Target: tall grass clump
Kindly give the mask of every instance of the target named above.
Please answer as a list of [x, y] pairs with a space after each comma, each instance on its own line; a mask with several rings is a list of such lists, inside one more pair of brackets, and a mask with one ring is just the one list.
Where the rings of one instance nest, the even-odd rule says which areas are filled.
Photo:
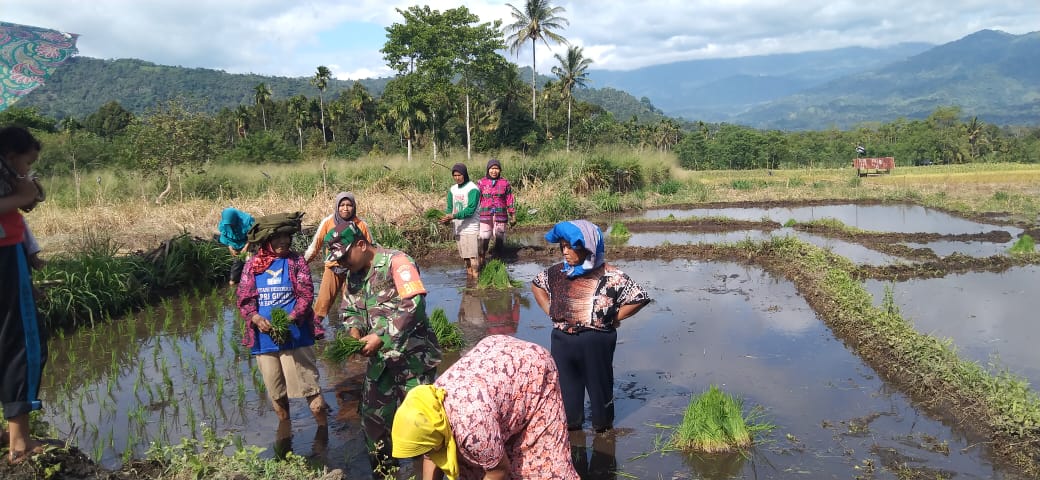
[[554, 197], [548, 202], [544, 206], [538, 213], [539, 221], [547, 223], [553, 223], [582, 217], [582, 210], [574, 195], [567, 192], [561, 192]]
[[477, 289], [503, 289], [520, 288], [524, 283], [510, 278], [508, 271], [504, 262], [498, 259], [493, 259], [487, 263], [481, 271], [477, 283]]
[[708, 390], [692, 400], [688, 406], [681, 424], [677, 426], [670, 441], [672, 447], [681, 450], [714, 453], [741, 451], [751, 446], [753, 433], [772, 429], [772, 425], [758, 424], [749, 424], [749, 419], [744, 416], [742, 401], [722, 391], [713, 384]]
[[1009, 253], [1013, 255], [1019, 255], [1035, 253], [1035, 241], [1029, 234], [1023, 234], [1009, 250]]
[[435, 332], [440, 346], [442, 349], [450, 351], [457, 351], [466, 345], [460, 327], [455, 323], [449, 321], [443, 308], [438, 307], [434, 309], [429, 318], [431, 326]]

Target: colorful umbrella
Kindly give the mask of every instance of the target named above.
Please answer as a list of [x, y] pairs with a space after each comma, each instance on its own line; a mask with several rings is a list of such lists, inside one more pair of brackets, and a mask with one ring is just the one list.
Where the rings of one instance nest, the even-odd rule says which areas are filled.
[[78, 51], [75, 46], [78, 35], [65, 33], [48, 29], [0, 22], [0, 111], [4, 110], [18, 99], [43, 84], [56, 67], [65, 63]]

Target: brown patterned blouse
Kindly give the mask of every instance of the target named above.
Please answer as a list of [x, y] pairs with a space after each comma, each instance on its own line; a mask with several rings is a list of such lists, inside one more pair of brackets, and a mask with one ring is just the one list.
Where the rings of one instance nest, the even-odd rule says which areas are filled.
[[582, 327], [611, 332], [620, 307], [625, 305], [645, 303], [651, 300], [647, 292], [626, 274], [610, 264], [604, 264], [574, 278], [568, 278], [562, 269], [564, 264], [561, 262], [539, 273], [533, 281], [533, 285], [548, 292], [550, 305], [549, 312], [554, 328], [566, 330], [570, 327]]

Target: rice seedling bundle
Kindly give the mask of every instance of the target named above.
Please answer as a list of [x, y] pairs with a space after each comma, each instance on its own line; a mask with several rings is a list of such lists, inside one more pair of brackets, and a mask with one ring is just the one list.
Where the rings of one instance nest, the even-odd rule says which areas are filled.
[[498, 259], [493, 259], [481, 271], [477, 283], [477, 288], [482, 289], [503, 289], [518, 288], [522, 286], [522, 283], [511, 279], [504, 263]]
[[271, 329], [268, 333], [274, 342], [278, 344], [283, 344], [287, 342], [289, 338], [289, 328], [290, 320], [286, 311], [279, 308], [272, 310], [270, 323], [271, 325]]
[[341, 332], [327, 345], [323, 353], [324, 357], [328, 360], [337, 363], [341, 363], [347, 360], [351, 356], [361, 351], [366, 344], [344, 332]]
[[691, 450], [709, 453], [720, 453], [743, 449], [751, 446], [751, 430], [742, 412], [742, 401], [718, 389], [714, 384], [709, 389], [691, 401], [687, 408], [682, 422], [676, 429], [670, 441], [675, 448], [683, 450]]
[[1035, 253], [1035, 241], [1029, 234], [1023, 234], [1009, 250], [1009, 253], [1018, 255]]
[[443, 308], [436, 308], [429, 317], [430, 323], [436, 334], [440, 347], [445, 350], [456, 351], [462, 348], [465, 344], [461, 329], [456, 323], [451, 323], [448, 319]]
[[623, 222], [616, 222], [612, 224], [609, 233], [608, 240], [616, 242], [623, 242], [631, 237], [631, 234]]

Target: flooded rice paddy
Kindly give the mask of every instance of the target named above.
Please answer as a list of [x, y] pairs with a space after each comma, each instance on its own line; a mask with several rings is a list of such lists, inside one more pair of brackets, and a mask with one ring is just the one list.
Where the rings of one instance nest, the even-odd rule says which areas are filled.
[[[572, 438], [583, 479], [644, 478], [1013, 478], [990, 460], [983, 442], [917, 410], [907, 397], [884, 382], [825, 327], [791, 283], [753, 266], [725, 262], [614, 259], [607, 257], [650, 291], [654, 302], [620, 328], [615, 361], [617, 428], [609, 434], [577, 433]], [[291, 403], [293, 425], [280, 427], [262, 389], [262, 380], [240, 343], [239, 322], [228, 290], [184, 296], [99, 328], [52, 340], [44, 387], [47, 419], [66, 437], [109, 467], [131, 456], [143, 456], [150, 442], [178, 443], [182, 437], [198, 437], [204, 427], [235, 435], [241, 443], [268, 447], [267, 456], [288, 449], [360, 479], [370, 474], [355, 410], [363, 364], [357, 359], [342, 365], [320, 364], [325, 398], [333, 409], [327, 446], [302, 400]], [[996, 354], [1008, 368], [1034, 382], [1040, 378], [1030, 313], [1040, 306], [1025, 290], [1037, 282], [1040, 269], [1028, 266], [1001, 274], [978, 273], [896, 283], [869, 281], [865, 284], [878, 303], [888, 285], [903, 313], [922, 332], [950, 338], [963, 354], [983, 362]], [[529, 289], [489, 294], [467, 291], [460, 267], [424, 266], [429, 308], [442, 308], [459, 322], [471, 344], [490, 333], [503, 333], [548, 346], [550, 323], [533, 301]], [[689, 399], [714, 384], [744, 400], [745, 408], [761, 407], [763, 420], [776, 426], [748, 455], [709, 456], [660, 451], [671, 425], [679, 423]], [[1003, 229], [1015, 236], [1022, 230], [976, 223], [917, 207], [836, 205], [795, 209], [672, 210], [647, 212], [643, 219], [694, 215], [777, 221], [836, 218], [851, 226], [872, 231], [972, 233]], [[643, 232], [632, 234], [629, 245], [759, 241], [771, 235], [795, 235], [861, 263], [897, 260], [863, 246], [784, 228], [768, 232]], [[520, 261], [509, 266], [512, 277], [527, 282], [546, 265]], [[516, 239], [541, 244], [539, 234]]]

